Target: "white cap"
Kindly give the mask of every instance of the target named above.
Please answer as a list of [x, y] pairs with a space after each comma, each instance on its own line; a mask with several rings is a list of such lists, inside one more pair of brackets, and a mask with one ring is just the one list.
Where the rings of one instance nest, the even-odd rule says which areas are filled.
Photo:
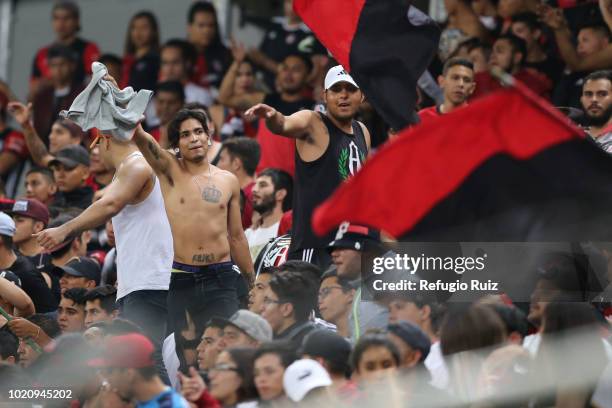
[[3, 212], [0, 212], [0, 235], [4, 235], [6, 236], [13, 237], [15, 233], [15, 224], [12, 218], [8, 215]]
[[359, 87], [357, 84], [344, 68], [340, 64], [331, 68], [327, 73], [324, 82], [324, 86], [325, 90], [327, 90], [337, 83], [340, 82], [347, 82], [359, 89]]
[[311, 391], [316, 388], [321, 387], [330, 386], [332, 381], [328, 373], [319, 363], [314, 360], [308, 359], [302, 359], [294, 362], [285, 370], [283, 378], [283, 383], [286, 395], [294, 402], [299, 402]]

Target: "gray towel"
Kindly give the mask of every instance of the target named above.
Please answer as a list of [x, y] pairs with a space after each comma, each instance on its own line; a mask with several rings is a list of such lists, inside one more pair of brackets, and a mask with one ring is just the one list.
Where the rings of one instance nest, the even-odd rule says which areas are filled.
[[99, 62], [92, 62], [92, 79], [85, 89], [75, 98], [68, 111], [61, 111], [60, 116], [72, 120], [85, 131], [96, 128], [104, 134], [110, 134], [114, 137], [121, 140], [129, 140], [133, 136], [134, 130], [138, 123], [144, 119], [144, 112], [153, 94], [151, 90], [141, 90], [136, 93], [130, 86], [120, 91], [103, 78], [107, 73], [107, 68]]

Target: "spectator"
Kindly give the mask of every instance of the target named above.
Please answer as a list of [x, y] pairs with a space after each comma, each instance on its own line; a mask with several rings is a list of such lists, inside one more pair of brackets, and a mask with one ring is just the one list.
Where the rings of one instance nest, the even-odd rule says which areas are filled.
[[462, 0], [446, 0], [444, 2], [448, 17], [447, 26], [444, 30], [458, 30], [466, 36], [474, 38], [478, 38], [482, 40], [486, 40], [488, 35], [488, 31], [481, 21], [479, 16], [474, 10], [470, 1]]
[[87, 289], [80, 287], [73, 287], [63, 292], [58, 309], [57, 320], [62, 333], [73, 332], [82, 332], [85, 328], [85, 297], [87, 293]]
[[253, 214], [253, 190], [255, 183], [254, 179], [255, 171], [260, 160], [260, 146], [256, 140], [244, 137], [239, 138], [233, 138], [223, 142], [219, 155], [219, 159], [217, 165], [220, 169], [228, 171], [235, 175], [238, 179], [239, 185], [245, 195], [244, 209], [242, 215], [242, 224], [245, 229], [251, 225], [251, 221]]
[[23, 175], [29, 155], [28, 149], [23, 134], [13, 129], [8, 125], [7, 120], [8, 97], [4, 93], [0, 91], [0, 180], [4, 182], [6, 193], [11, 197], [15, 197], [22, 181]]
[[47, 56], [50, 83], [40, 85], [35, 93], [32, 94], [31, 100], [33, 108], [33, 120], [34, 128], [39, 135], [48, 135], [55, 120], [61, 110], [68, 109], [74, 99], [84, 88], [82, 83], [77, 76], [77, 65], [76, 56], [73, 50], [65, 46], [58, 45], [48, 49]]
[[252, 259], [255, 260], [263, 247], [272, 239], [277, 237], [281, 220], [285, 211], [290, 210], [293, 190], [293, 180], [289, 174], [281, 170], [270, 168], [259, 173], [252, 188], [252, 201], [253, 209], [258, 215], [258, 221], [249, 227], [245, 232], [248, 241]]
[[545, 75], [551, 83], [556, 83], [562, 74], [562, 64], [557, 60], [552, 58], [547, 54], [542, 45], [543, 32], [542, 25], [536, 13], [521, 13], [513, 16], [511, 20], [512, 21], [511, 30], [513, 34], [525, 41], [526, 47], [525, 68], [537, 71]]
[[28, 317], [35, 313], [35, 308], [32, 300], [21, 288], [21, 281], [13, 272], [7, 271], [0, 271], [0, 307], [6, 312], [14, 316]]
[[250, 349], [246, 349], [234, 348], [221, 352], [216, 361], [215, 366], [210, 369], [210, 395], [218, 401], [222, 407], [232, 407], [239, 403], [252, 400], [257, 397], [257, 392], [253, 380], [253, 361], [256, 350]]
[[293, 10], [293, 0], [284, 0], [284, 16], [273, 19], [265, 34], [263, 40], [258, 49], [249, 50], [249, 58], [264, 70], [264, 78], [269, 89], [276, 89], [275, 75], [280, 68], [280, 64], [290, 55], [302, 53], [311, 59], [314, 68], [308, 77], [310, 81], [321, 82], [328, 60], [326, 49], [320, 44], [316, 37]]
[[433, 296], [422, 293], [416, 293], [409, 291], [403, 292], [398, 291], [386, 293], [381, 296], [375, 296], [376, 300], [382, 301], [387, 304], [389, 313], [389, 324], [397, 324], [404, 321], [417, 325], [427, 336], [430, 342], [430, 349], [428, 354], [425, 359], [424, 363], [431, 374], [432, 380], [430, 384], [440, 389], [446, 389], [448, 382], [448, 371], [444, 362], [440, 346], [439, 335], [439, 327], [444, 317], [445, 307], [437, 302]]
[[[489, 61], [489, 66], [498, 68], [522, 82], [534, 92], [541, 96], [546, 96], [551, 92], [552, 83], [542, 74], [525, 69], [525, 59], [527, 55], [527, 50], [525, 41], [513, 34], [505, 34], [497, 38], [493, 45], [492, 52]], [[482, 72], [476, 75], [476, 88], [472, 98], [477, 98], [501, 88], [501, 84], [487, 72]]]
[[[55, 339], [61, 335], [61, 330], [57, 320], [44, 314], [37, 313], [29, 317], [27, 320], [31, 323], [40, 328], [40, 335], [45, 337], [48, 339]], [[20, 338], [18, 351], [19, 357], [19, 362], [20, 366], [25, 368], [30, 366], [39, 358], [41, 354], [22, 338]]]
[[118, 308], [116, 302], [116, 296], [117, 290], [112, 286], [107, 285], [103, 286], [98, 286], [88, 291], [85, 297], [85, 326], [89, 328], [93, 324], [99, 322], [109, 322], [116, 318], [118, 314]]
[[193, 3], [188, 12], [188, 36], [188, 40], [195, 47], [197, 54], [195, 69], [193, 73], [193, 80], [196, 84], [206, 88], [218, 88], [225, 73], [231, 61], [231, 53], [223, 44], [221, 38], [216, 10], [213, 4], [205, 1], [197, 1]]
[[470, 61], [458, 58], [452, 58], [447, 61], [444, 66], [442, 75], [438, 77], [438, 82], [443, 91], [444, 101], [441, 105], [423, 109], [418, 114], [422, 123], [426, 123], [435, 118], [443, 114], [451, 112], [456, 109], [467, 105], [467, 101], [474, 91], [476, 85], [474, 81], [474, 66]]
[[109, 168], [108, 164], [103, 161], [100, 155], [100, 149], [98, 144], [91, 149], [90, 156], [90, 175], [85, 183], [91, 187], [96, 193], [93, 200], [99, 199], [103, 189], [109, 185], [112, 181], [115, 173], [115, 169]]
[[275, 267], [265, 267], [260, 271], [255, 280], [254, 284], [249, 293], [249, 310], [260, 315], [261, 315], [265, 307], [265, 303], [264, 302], [266, 290], [268, 289], [270, 280], [273, 275], [277, 270]]
[[[76, 124], [66, 119], [57, 119], [53, 124], [51, 128], [51, 132], [48, 136], [48, 149], [36, 130], [32, 125], [32, 104], [24, 105], [18, 102], [12, 102], [8, 104], [10, 112], [23, 129], [27, 145], [35, 164], [41, 167], [47, 167], [54, 158], [58, 151], [66, 147], [74, 145], [78, 145], [82, 143], [84, 134]], [[48, 135], [44, 134], [45, 138]]]
[[151, 134], [160, 144], [164, 149], [169, 147], [167, 127], [172, 119], [183, 107], [185, 99], [184, 88], [180, 82], [172, 81], [158, 83], [156, 94], [154, 101], [156, 115], [159, 119], [159, 126], [151, 130]]
[[171, 39], [164, 44], [161, 50], [161, 58], [160, 81], [175, 81], [179, 82], [184, 86], [185, 102], [188, 103], [197, 102], [209, 107], [212, 103], [214, 98], [210, 91], [190, 81], [196, 57], [196, 53], [193, 45], [184, 40], [178, 39]]
[[312, 403], [327, 396], [324, 391], [333, 383], [327, 371], [316, 361], [309, 359], [302, 359], [294, 362], [286, 369], [283, 378], [283, 384], [285, 392], [289, 399], [296, 403], [303, 402], [308, 402]]
[[[278, 91], [269, 94], [257, 93], [246, 94], [222, 101], [225, 106], [237, 109], [249, 107], [261, 103], [268, 105], [275, 109], [282, 114], [287, 116], [304, 109], [312, 109], [315, 104], [314, 100], [304, 96], [307, 86], [308, 75], [313, 70], [312, 61], [302, 54], [294, 54], [286, 57], [280, 65], [277, 73]], [[262, 117], [257, 126], [258, 130], [257, 137], [261, 147], [261, 160], [257, 170], [262, 170], [266, 168], [277, 168], [285, 171], [293, 176], [295, 172], [294, 156], [295, 152], [295, 141], [273, 134]], [[233, 84], [229, 88], [234, 89]]]
[[245, 310], [239, 310], [228, 319], [217, 318], [222, 328], [223, 334], [219, 344], [219, 349], [238, 348], [257, 348], [262, 343], [271, 341], [273, 336], [272, 329], [267, 321], [260, 316], [252, 312]]
[[[64, 244], [50, 252], [52, 265], [58, 267], [62, 267], [76, 257], [85, 256], [89, 239], [89, 232], [83, 232], [67, 239]], [[68, 213], [64, 213], [51, 220], [48, 227], [53, 228], [57, 227], [75, 218], [73, 214]], [[59, 280], [63, 275], [63, 271], [58, 268], [54, 268], [50, 272], [54, 274]]]
[[335, 388], [340, 392], [350, 387], [350, 379], [351, 370], [349, 361], [351, 352], [351, 345], [346, 339], [335, 333], [324, 329], [319, 329], [312, 332], [305, 337], [300, 352], [302, 358], [313, 359], [323, 366], [328, 373], [332, 381]]
[[479, 301], [479, 303], [489, 305], [497, 313], [504, 323], [509, 343], [518, 345], [522, 345], [525, 337], [527, 336], [529, 325], [526, 314], [524, 313], [514, 305], [507, 305], [500, 299], [493, 300], [489, 304], [484, 298]]
[[380, 255], [384, 251], [380, 242], [380, 236], [377, 231], [361, 226], [342, 223], [335, 238], [328, 247], [339, 278], [355, 281], [353, 286], [357, 287], [349, 319], [351, 340], [355, 341], [369, 329], [381, 329], [386, 326], [388, 319], [388, 314], [384, 307], [372, 301], [371, 286], [370, 281], [377, 275], [369, 274], [361, 276], [361, 261], [363, 257]]
[[395, 374], [400, 365], [400, 353], [396, 346], [385, 336], [381, 334], [366, 334], [359, 339], [354, 348], [351, 355], [351, 364], [356, 378], [360, 381], [365, 382], [380, 381], [389, 376]]
[[91, 258], [81, 256], [74, 258], [66, 263], [64, 266], [59, 267], [63, 272], [60, 282], [61, 292], [64, 293], [68, 290], [74, 288], [93, 289], [100, 283], [100, 266], [96, 261]]
[[198, 366], [200, 370], [208, 370], [212, 368], [215, 363], [220, 350], [219, 343], [222, 338], [223, 334], [222, 326], [219, 321], [211, 320], [206, 326], [202, 335], [201, 340], [197, 348], [198, 355], [197, 356]]
[[79, 145], [73, 145], [64, 148], [59, 151], [53, 160], [49, 163], [49, 167], [53, 170], [55, 180], [59, 190], [55, 196], [52, 206], [60, 209], [75, 208], [85, 209], [92, 203], [93, 197], [93, 189], [85, 183], [90, 173], [90, 159], [86, 149]]
[[294, 349], [287, 343], [277, 341], [264, 344], [256, 351], [254, 358], [254, 382], [260, 399], [265, 403], [282, 403], [286, 401], [284, 393], [283, 382], [283, 378], [286, 368], [294, 362], [296, 358]]
[[468, 49], [468, 54], [467, 59], [469, 59], [472, 63], [474, 67], [474, 73], [476, 74], [488, 71], [489, 69], [489, 62], [491, 51], [491, 46], [485, 43], [484, 43], [478, 41], [471, 44]]
[[0, 330], [0, 363], [3, 363], [13, 365], [17, 364], [19, 361], [18, 346], [19, 348], [19, 339], [15, 335], [8, 331]]
[[400, 353], [400, 368], [416, 368], [419, 364], [423, 364], [430, 351], [431, 343], [428, 336], [416, 325], [412, 323], [404, 321], [388, 325], [388, 337], [396, 346]]
[[132, 16], [129, 23], [124, 48], [124, 55], [121, 67], [122, 68], [121, 75], [116, 76], [108, 72], [123, 87], [130, 86], [137, 91], [143, 89], [154, 90], [157, 82], [160, 66], [159, 45], [159, 32], [157, 19], [154, 14], [148, 11], [141, 11]]
[[158, 406], [162, 404], [169, 408], [188, 408], [188, 404], [178, 393], [170, 388], [166, 387], [158, 375], [153, 356], [155, 348], [148, 338], [140, 334], [134, 333], [110, 338], [105, 345], [102, 357], [97, 359], [93, 359], [88, 362], [90, 366], [100, 368], [103, 376], [116, 391], [123, 401], [135, 401], [138, 407], [149, 405]]
[[40, 79], [49, 79], [52, 75], [52, 70], [48, 63], [48, 54], [53, 46], [59, 44], [69, 48], [75, 54], [76, 60], [74, 77], [76, 82], [82, 83], [86, 75], [91, 75], [91, 64], [98, 59], [99, 51], [98, 46], [94, 43], [82, 39], [76, 36], [80, 30], [80, 12], [78, 7], [73, 1], [59, 1], [54, 6], [52, 10], [52, 24], [56, 37], [54, 44], [39, 49], [34, 59], [31, 77], [31, 90], [35, 90], [36, 86]]
[[354, 301], [355, 289], [348, 279], [339, 277], [335, 268], [327, 270], [322, 276], [319, 289], [318, 300], [318, 307], [321, 315], [324, 320], [335, 325], [337, 329], [338, 334], [345, 338], [350, 338], [351, 332], [350, 323], [349, 319]]
[[232, 99], [247, 100], [263, 100], [264, 96], [264, 92], [258, 89], [255, 84], [255, 79], [254, 68], [250, 60], [246, 59], [243, 46], [235, 45], [232, 49], [234, 61], [223, 78], [219, 91], [218, 99], [220, 103], [210, 107], [210, 113], [220, 136], [221, 140], [233, 137], [245, 135], [251, 137], [255, 137], [257, 132], [256, 127], [244, 119], [243, 115], [245, 110], [251, 106], [237, 106]]
[[497, 9], [498, 0], [474, 0], [471, 4], [473, 10], [479, 17], [481, 23], [486, 29], [490, 31], [494, 31], [499, 28]]
[[13, 249], [13, 238], [16, 229], [14, 221], [4, 213], [0, 213], [0, 270], [8, 270], [14, 273], [18, 277], [21, 282], [21, 287], [32, 300], [34, 302], [35, 310], [39, 313], [45, 313], [55, 311], [58, 301], [47, 284], [42, 274], [38, 271], [27, 257], [15, 253]]
[[291, 341], [297, 348], [301, 344], [304, 337], [316, 327], [309, 321], [310, 315], [316, 305], [316, 285], [313, 279], [305, 273], [290, 271], [280, 271], [271, 277], [264, 301], [265, 306], [262, 315], [268, 322], [272, 328], [275, 339]]
[[27, 171], [25, 185], [27, 199], [35, 199], [48, 206], [53, 202], [55, 193], [57, 192], [57, 187], [53, 176], [53, 172], [47, 168], [41, 167], [35, 167]]
[[115, 78], [118, 83], [122, 84], [123, 76], [122, 78], [123, 66], [122, 59], [116, 55], [109, 53], [101, 55], [97, 62], [99, 62], [106, 66], [109, 76]]
[[612, 152], [612, 70], [593, 72], [585, 78], [581, 100], [581, 103], [587, 120], [588, 132], [602, 149], [610, 153]]
[[536, 12], [538, 9], [538, 3], [533, 0], [500, 0], [498, 3], [497, 11], [500, 18], [503, 19], [502, 33], [506, 33], [509, 29], [511, 24], [511, 18], [515, 15], [522, 13], [529, 12]]

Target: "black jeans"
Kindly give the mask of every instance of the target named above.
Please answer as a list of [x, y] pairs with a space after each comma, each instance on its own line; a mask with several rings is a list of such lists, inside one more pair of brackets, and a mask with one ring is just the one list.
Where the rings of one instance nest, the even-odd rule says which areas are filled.
[[206, 324], [213, 316], [227, 318], [238, 310], [237, 284], [241, 276], [233, 270], [231, 261], [204, 267], [196, 267], [175, 263], [172, 269], [191, 270], [183, 273], [173, 272], [171, 276], [170, 288], [168, 296], [168, 333], [179, 332], [186, 328], [186, 312], [188, 312], [196, 327], [196, 334], [200, 337]]
[[132, 292], [118, 300], [121, 317], [135, 323], [143, 329], [145, 335], [149, 337], [155, 346], [154, 360], [155, 360], [159, 375], [166, 384], [170, 384], [162, 357], [162, 347], [166, 332], [167, 317], [168, 313], [167, 302], [168, 291], [162, 290], [141, 290]]

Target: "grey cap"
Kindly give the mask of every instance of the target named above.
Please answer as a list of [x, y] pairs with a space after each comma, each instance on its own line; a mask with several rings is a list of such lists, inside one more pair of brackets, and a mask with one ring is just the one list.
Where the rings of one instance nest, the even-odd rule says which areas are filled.
[[13, 237], [15, 233], [15, 224], [13, 220], [10, 216], [3, 212], [0, 212], [0, 235], [4, 235], [6, 236]]
[[236, 327], [255, 340], [261, 342], [271, 341], [273, 337], [273, 332], [269, 323], [262, 317], [250, 311], [243, 309], [236, 311], [229, 319], [214, 318], [215, 321], [222, 323], [219, 325], [224, 326], [231, 325]]

